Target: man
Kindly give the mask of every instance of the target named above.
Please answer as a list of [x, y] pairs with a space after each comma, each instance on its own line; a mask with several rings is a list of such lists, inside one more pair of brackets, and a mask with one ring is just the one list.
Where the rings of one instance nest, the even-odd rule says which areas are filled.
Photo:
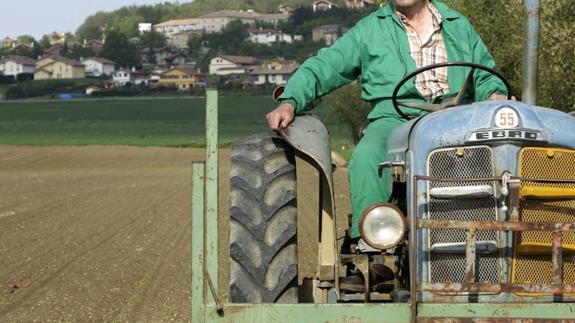
[[[375, 203], [388, 201], [388, 177], [378, 178], [376, 165], [387, 160], [386, 147], [387, 140], [393, 129], [405, 122], [396, 112], [391, 102], [392, 91], [403, 77], [416, 69], [432, 64], [453, 61], [471, 62], [494, 68], [495, 62], [477, 33], [466, 18], [439, 1], [433, 0], [391, 0], [391, 2], [360, 21], [331, 47], [319, 51], [318, 55], [307, 60], [289, 81], [284, 92], [279, 98], [279, 106], [267, 115], [268, 124], [275, 131], [286, 128], [293, 120], [295, 113], [304, 111], [310, 102], [360, 77], [362, 85], [362, 98], [372, 103], [373, 109], [368, 116], [370, 122], [363, 137], [355, 149], [351, 158], [348, 171], [353, 215], [351, 238], [359, 237], [359, 220], [362, 213], [367, 207]], [[444, 68], [431, 70], [419, 75], [414, 82], [409, 82], [398, 92], [398, 100], [406, 102], [435, 102], [445, 95], [460, 90], [466, 76], [466, 68]], [[475, 71], [473, 83], [474, 101], [506, 99], [507, 92], [502, 82], [495, 77], [483, 71]], [[403, 108], [406, 113], [416, 116], [426, 114], [422, 110]]]

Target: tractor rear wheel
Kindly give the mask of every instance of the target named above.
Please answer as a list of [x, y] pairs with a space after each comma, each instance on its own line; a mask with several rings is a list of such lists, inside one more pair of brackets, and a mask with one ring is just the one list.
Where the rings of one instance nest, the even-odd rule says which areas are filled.
[[234, 142], [231, 148], [230, 203], [230, 300], [234, 303], [298, 303], [297, 278], [297, 206], [295, 158], [293, 150], [281, 139], [265, 133]]

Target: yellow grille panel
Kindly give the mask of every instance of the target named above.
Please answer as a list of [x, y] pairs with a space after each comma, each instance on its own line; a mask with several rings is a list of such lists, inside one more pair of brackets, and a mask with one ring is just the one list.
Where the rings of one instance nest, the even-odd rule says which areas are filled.
[[[516, 234], [516, 242], [514, 250], [512, 281], [516, 283], [539, 283], [548, 284], [552, 283], [551, 232], [525, 232]], [[521, 153], [519, 163], [519, 175], [528, 178], [557, 179], [575, 179], [575, 151], [571, 150], [543, 148], [524, 148]], [[569, 198], [554, 199], [552, 198], [540, 199], [532, 197], [522, 197], [520, 204], [521, 210], [521, 220], [527, 222], [575, 222], [575, 199]], [[575, 257], [564, 255], [564, 284], [575, 284]], [[554, 190], [561, 189], [569, 191], [575, 188], [575, 184], [564, 184], [523, 182], [524, 187]], [[575, 248], [575, 233], [565, 233], [563, 237], [564, 251], [566, 255], [572, 253]], [[542, 294], [517, 294], [521, 296], [538, 296]]]

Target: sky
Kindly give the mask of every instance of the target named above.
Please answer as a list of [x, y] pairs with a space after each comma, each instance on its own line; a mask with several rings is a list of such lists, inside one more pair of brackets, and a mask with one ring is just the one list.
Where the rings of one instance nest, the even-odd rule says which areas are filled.
[[[82, 24], [85, 18], [99, 11], [111, 11], [127, 5], [137, 4], [136, 5], [152, 4], [176, 1], [158, 0], [0, 0], [0, 39], [8, 36], [14, 38], [19, 35], [25, 34], [29, 34], [38, 39], [43, 35], [52, 31], [65, 32], [75, 32], [78, 27]], [[180, 3], [189, 1], [183, 0], [179, 0]]]

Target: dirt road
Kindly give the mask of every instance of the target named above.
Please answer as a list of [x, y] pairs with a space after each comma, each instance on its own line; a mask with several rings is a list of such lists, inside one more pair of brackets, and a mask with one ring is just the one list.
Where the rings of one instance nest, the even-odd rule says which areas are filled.
[[[0, 146], [0, 322], [112, 321], [117, 322], [182, 322], [190, 320], [190, 259], [191, 161], [204, 159], [204, 152], [200, 149], [142, 148], [128, 147], [22, 147]], [[300, 167], [300, 196], [314, 197], [318, 177], [310, 168]], [[221, 217], [227, 216], [227, 180], [224, 175], [229, 171], [228, 151], [221, 150]], [[313, 269], [314, 250], [302, 250], [302, 267]], [[337, 191], [340, 215], [349, 209], [347, 194]], [[346, 187], [345, 171], [338, 170], [335, 175], [339, 187]], [[300, 223], [302, 238], [313, 236], [314, 229], [304, 225]], [[301, 199], [302, 214], [314, 214], [314, 209]], [[223, 277], [221, 285], [224, 296], [226, 283]], [[227, 242], [222, 240], [222, 253]], [[227, 228], [221, 227], [223, 237]]]

